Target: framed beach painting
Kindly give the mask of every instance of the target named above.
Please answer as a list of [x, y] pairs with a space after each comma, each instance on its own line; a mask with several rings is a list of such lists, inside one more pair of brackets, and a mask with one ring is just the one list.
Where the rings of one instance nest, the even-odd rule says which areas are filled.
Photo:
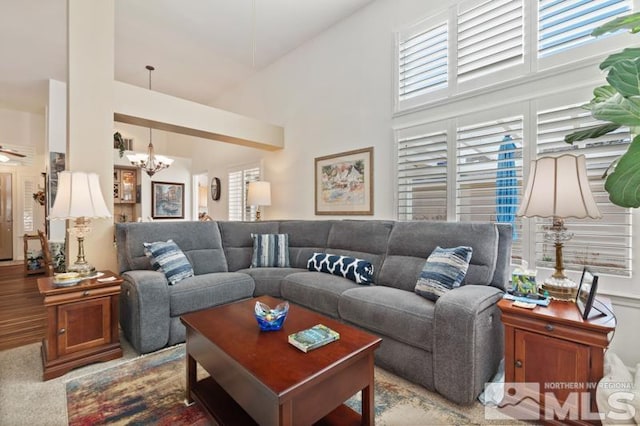
[[373, 147], [361, 149], [322, 157], [315, 158], [315, 215], [373, 215]]
[[160, 182], [152, 181], [152, 219], [184, 219], [184, 184], [180, 183]]

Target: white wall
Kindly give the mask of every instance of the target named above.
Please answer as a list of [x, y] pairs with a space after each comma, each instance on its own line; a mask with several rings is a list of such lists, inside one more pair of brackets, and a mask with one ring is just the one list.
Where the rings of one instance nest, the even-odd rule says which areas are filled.
[[[46, 141], [44, 151], [46, 153], [53, 152], [66, 153], [67, 127], [67, 100], [66, 83], [54, 80], [49, 80], [48, 85], [48, 101], [46, 109]], [[49, 235], [50, 241], [64, 242], [66, 237], [66, 221], [61, 220], [49, 221], [50, 230]], [[51, 167], [49, 155], [45, 155], [45, 168], [50, 177], [51, 171]], [[49, 199], [48, 201], [52, 208], [52, 203]]]
[[[219, 151], [220, 157], [209, 155], [201, 145], [194, 145], [194, 166], [198, 157], [207, 158], [209, 176], [225, 176], [230, 164], [263, 158], [264, 179], [272, 182], [272, 206], [264, 210], [266, 219], [291, 218], [309, 219], [318, 218], [314, 214], [314, 157], [370, 146], [375, 147], [375, 218], [395, 218], [395, 163], [393, 127], [411, 124], [416, 118], [413, 113], [393, 118], [393, 103], [394, 31], [443, 10], [452, 2], [378, 0], [292, 52], [243, 84], [221, 95], [215, 106], [285, 126], [285, 150], [271, 153], [227, 147]], [[634, 278], [621, 280], [603, 277], [601, 293], [611, 295], [619, 321], [616, 337], [611, 346], [630, 367], [640, 362], [640, 340], [631, 336], [638, 335], [634, 326], [640, 322], [640, 281]], [[527, 93], [506, 87], [501, 93], [478, 98], [468, 97], [458, 102], [430, 109], [429, 113], [442, 118], [460, 115], [466, 109], [484, 105], [488, 108], [512, 100], [518, 100], [532, 93], [550, 91], [544, 80], [526, 86]], [[602, 79], [596, 67], [585, 70], [586, 79]], [[634, 271], [640, 271], [640, 253], [635, 249]], [[589, 83], [581, 75], [579, 81], [566, 81], [568, 86]], [[213, 211], [225, 217], [227, 206], [222, 204]], [[640, 228], [636, 227], [635, 234], [640, 236]]]
[[[260, 154], [265, 160], [265, 179], [272, 182], [272, 206], [264, 210], [265, 218], [314, 218], [314, 158], [364, 147], [374, 146], [375, 193], [374, 218], [395, 218], [395, 211], [393, 199], [394, 185], [392, 122], [392, 64], [394, 44], [393, 30], [403, 24], [414, 21], [433, 10], [438, 3], [434, 1], [392, 1], [380, 0], [336, 25], [272, 65], [243, 85], [222, 95], [216, 102], [216, 106], [285, 126], [285, 149], [279, 152]], [[226, 165], [218, 162], [220, 175]]]
[[[184, 220], [192, 220], [192, 195], [193, 191], [192, 168], [192, 159], [184, 157], [191, 153], [190, 145], [193, 138], [153, 129], [153, 143], [156, 154], [170, 156], [174, 161], [170, 167], [157, 173], [151, 178], [145, 173], [140, 173], [141, 178], [138, 182], [141, 187], [141, 205], [140, 216], [143, 221], [149, 221], [152, 215], [151, 206], [151, 181], [179, 183], [184, 183], [185, 205]], [[133, 139], [133, 151], [126, 151], [121, 159], [117, 149], [113, 150], [114, 165], [131, 166], [126, 155], [135, 152], [141, 153], [146, 152], [149, 141], [149, 128], [142, 127], [120, 123], [114, 123], [114, 132], [119, 131], [123, 137]], [[181, 149], [169, 149], [173, 146], [182, 149], [181, 157], [176, 156], [173, 152], [177, 152]]]

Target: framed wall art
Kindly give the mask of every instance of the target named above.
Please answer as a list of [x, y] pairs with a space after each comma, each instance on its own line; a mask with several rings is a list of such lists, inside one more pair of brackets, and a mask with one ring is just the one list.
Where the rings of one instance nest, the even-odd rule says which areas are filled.
[[315, 158], [315, 215], [373, 215], [373, 147], [361, 149], [322, 157]]
[[176, 183], [151, 181], [152, 189], [152, 219], [184, 219], [184, 183]]

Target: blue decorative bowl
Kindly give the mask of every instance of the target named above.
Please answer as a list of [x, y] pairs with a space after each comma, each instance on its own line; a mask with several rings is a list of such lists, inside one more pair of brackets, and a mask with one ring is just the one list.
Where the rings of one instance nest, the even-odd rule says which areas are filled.
[[289, 305], [286, 301], [277, 305], [273, 310], [267, 305], [261, 302], [257, 301], [255, 307], [255, 316], [261, 331], [275, 331], [281, 329], [288, 313]]

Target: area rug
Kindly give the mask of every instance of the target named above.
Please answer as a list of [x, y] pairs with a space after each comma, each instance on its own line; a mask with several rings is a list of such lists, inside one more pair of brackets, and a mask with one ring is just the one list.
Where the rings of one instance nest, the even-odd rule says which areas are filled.
[[[106, 370], [71, 380], [66, 383], [68, 419], [71, 426], [84, 425], [214, 425], [196, 404], [185, 406], [185, 349], [183, 344], [175, 347], [137, 358]], [[467, 407], [460, 407], [445, 400], [438, 395], [403, 380], [386, 371], [376, 367], [375, 402], [376, 424], [385, 425], [486, 424], [483, 407], [478, 404]], [[346, 403], [359, 412], [359, 394]], [[206, 374], [201, 368], [198, 373], [199, 379]]]

